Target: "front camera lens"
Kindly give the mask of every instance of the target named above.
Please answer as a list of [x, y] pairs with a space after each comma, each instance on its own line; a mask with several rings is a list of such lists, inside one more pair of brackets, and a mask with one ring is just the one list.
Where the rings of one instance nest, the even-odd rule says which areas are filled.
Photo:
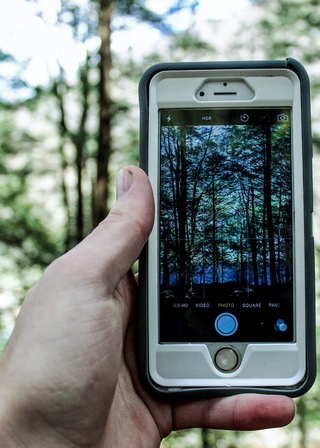
[[205, 94], [202, 90], [199, 94], [202, 98]]

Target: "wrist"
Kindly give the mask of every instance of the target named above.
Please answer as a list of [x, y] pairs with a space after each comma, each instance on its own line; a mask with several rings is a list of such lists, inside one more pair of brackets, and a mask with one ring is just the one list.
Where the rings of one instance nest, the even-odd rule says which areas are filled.
[[[43, 390], [39, 390], [28, 380], [28, 376], [17, 367], [9, 369], [8, 355], [7, 350], [0, 361], [0, 448], [75, 448], [75, 445], [66, 440], [50, 422], [39, 405], [39, 402], [46, 402], [44, 395]], [[42, 397], [39, 401], [39, 396]]]
[[53, 428], [49, 426], [33, 412], [25, 410], [25, 405], [22, 400], [14, 404], [15, 400], [10, 397], [9, 394], [0, 394], [1, 409], [0, 410], [0, 448], [76, 448], [75, 445], [71, 444], [62, 438]]
[[27, 443], [28, 435], [24, 436], [24, 423], [21, 417], [18, 409], [14, 410], [13, 403], [8, 393], [5, 394], [1, 393], [0, 396], [1, 407], [0, 408], [0, 446], [4, 448], [14, 448], [27, 447]]

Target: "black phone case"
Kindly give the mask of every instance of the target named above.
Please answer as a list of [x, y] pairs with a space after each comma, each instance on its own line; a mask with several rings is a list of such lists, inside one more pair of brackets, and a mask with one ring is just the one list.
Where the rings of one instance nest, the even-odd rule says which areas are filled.
[[315, 283], [314, 242], [312, 232], [312, 216], [313, 204], [312, 181], [312, 144], [310, 106], [310, 86], [308, 74], [300, 63], [294, 59], [289, 58], [284, 60], [268, 61], [187, 62], [177, 63], [160, 63], [149, 68], [142, 76], [139, 85], [140, 119], [140, 165], [147, 173], [148, 159], [148, 142], [149, 84], [152, 78], [161, 71], [238, 69], [257, 69], [284, 68], [292, 71], [300, 78], [302, 107], [302, 129], [303, 151], [303, 178], [305, 243], [306, 313], [306, 360], [307, 370], [304, 380], [300, 383], [293, 387], [232, 387], [228, 388], [216, 387], [191, 387], [178, 389], [170, 389], [155, 384], [149, 374], [148, 365], [148, 327], [147, 290], [148, 280], [147, 263], [148, 245], [147, 243], [139, 259], [139, 282], [138, 337], [139, 371], [142, 384], [147, 391], [158, 398], [181, 397], [227, 396], [242, 393], [279, 394], [295, 397], [306, 393], [313, 385], [316, 375], [315, 318]]

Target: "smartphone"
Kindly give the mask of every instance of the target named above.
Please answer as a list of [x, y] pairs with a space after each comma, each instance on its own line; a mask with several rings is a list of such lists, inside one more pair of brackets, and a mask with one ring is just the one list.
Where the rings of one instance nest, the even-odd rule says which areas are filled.
[[312, 229], [312, 156], [309, 87], [308, 75], [300, 63], [292, 59], [281, 61], [166, 63], [153, 66], [142, 76], [139, 87], [141, 130], [141, 166], [149, 175], [156, 203], [155, 225], [140, 260], [139, 270], [140, 292], [139, 329], [140, 372], [144, 386], [158, 395], [202, 396], [211, 395], [221, 396], [245, 392], [276, 393], [296, 396], [305, 393], [313, 384], [316, 372], [315, 329], [314, 255]]

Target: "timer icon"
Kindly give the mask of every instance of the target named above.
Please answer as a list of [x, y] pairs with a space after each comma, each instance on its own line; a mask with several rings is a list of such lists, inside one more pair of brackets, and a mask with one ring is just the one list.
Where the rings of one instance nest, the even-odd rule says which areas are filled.
[[250, 118], [248, 114], [245, 113], [241, 115], [240, 118], [242, 122], [247, 122], [249, 119]]

